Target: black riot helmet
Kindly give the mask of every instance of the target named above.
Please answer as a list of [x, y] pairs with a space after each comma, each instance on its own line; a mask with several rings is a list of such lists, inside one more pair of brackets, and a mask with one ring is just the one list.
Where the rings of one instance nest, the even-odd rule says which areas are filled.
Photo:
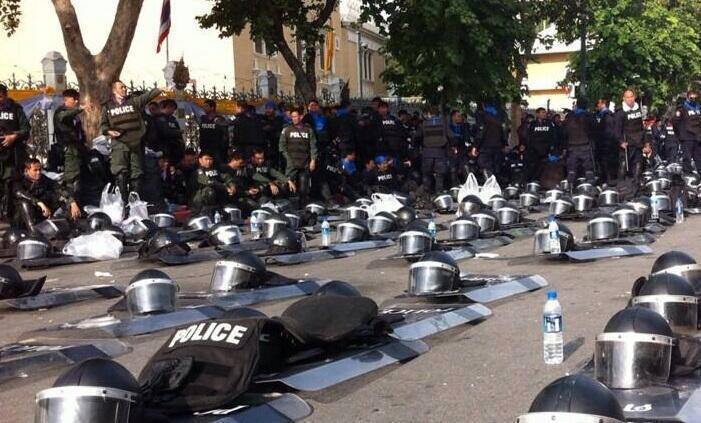
[[391, 231], [396, 228], [396, 218], [391, 213], [387, 212], [379, 212], [373, 216], [368, 218], [367, 222], [369, 233], [373, 235], [386, 233]]
[[193, 230], [207, 231], [214, 225], [209, 215], [201, 215], [195, 216], [189, 219], [187, 223], [187, 227]]
[[556, 380], [541, 390], [532, 403], [528, 413], [518, 417], [515, 423], [544, 423], [565, 422], [588, 423], [625, 423], [626, 420], [622, 409], [613, 393], [603, 384], [587, 376], [579, 374], [562, 377]]
[[595, 377], [609, 387], [616, 389], [630, 389], [639, 388], [655, 384], [665, 384], [670, 376], [672, 357], [673, 339], [673, 332], [666, 320], [659, 314], [646, 308], [638, 307], [631, 307], [620, 311], [611, 318], [605, 327], [603, 332], [596, 337], [594, 359]]
[[156, 269], [147, 269], [136, 274], [130, 281], [125, 290], [125, 294], [127, 308], [132, 315], [142, 315], [152, 313], [163, 313], [175, 311], [176, 296], [179, 289], [177, 284], [165, 273]]
[[669, 273], [658, 273], [649, 277], [632, 299], [632, 304], [641, 307], [650, 309], [656, 312], [666, 319], [673, 331], [678, 334], [694, 335], [697, 331], [698, 321], [698, 299], [690, 282], [681, 276]]
[[321, 286], [313, 295], [320, 296], [331, 296], [329, 295], [352, 297], [359, 297], [363, 295], [352, 285], [347, 282], [341, 281], [331, 281]]
[[47, 239], [41, 234], [37, 233], [25, 238], [18, 243], [17, 248], [17, 258], [20, 260], [26, 260], [46, 257], [50, 254], [51, 245]]
[[696, 260], [684, 252], [673, 250], [663, 254], [655, 260], [652, 267], [651, 274], [666, 273], [676, 274], [685, 278], [692, 284], [697, 296], [701, 297], [701, 265], [697, 264]]
[[484, 205], [480, 198], [474, 195], [469, 195], [462, 199], [458, 207], [458, 212], [459, 216], [468, 216], [472, 214], [480, 211], [484, 206]]
[[266, 267], [263, 261], [253, 253], [248, 251], [244, 251], [236, 254], [225, 260], [218, 261], [215, 265], [210, 284], [210, 292], [215, 293], [229, 292], [235, 289], [248, 289], [260, 287], [265, 282], [266, 272]]
[[158, 228], [169, 228], [175, 226], [176, 221], [174, 215], [167, 213], [157, 213], [151, 217], [153, 222], [155, 223]]
[[337, 242], [342, 243], [357, 242], [367, 240], [369, 233], [368, 227], [365, 221], [357, 218], [355, 218], [343, 223], [339, 224], [337, 230]]
[[294, 231], [288, 228], [282, 228], [274, 234], [270, 240], [271, 245], [268, 250], [268, 254], [294, 254], [303, 252], [304, 248], [300, 235]]
[[106, 213], [102, 212], [96, 212], [88, 215], [88, 224], [90, 231], [99, 231], [112, 224], [112, 220]]
[[416, 219], [416, 211], [412, 208], [408, 206], [403, 206], [395, 212], [397, 217], [396, 219], [399, 227], [404, 227], [409, 224]]
[[443, 294], [454, 292], [458, 287], [460, 272], [456, 261], [446, 253], [438, 251], [432, 251], [423, 255], [421, 259], [410, 266], [408, 288], [407, 292], [411, 295], [416, 296], [421, 296]]
[[448, 193], [442, 193], [435, 196], [433, 200], [433, 204], [435, 208], [438, 212], [444, 213], [449, 212], [453, 209], [453, 200], [452, 196]]
[[221, 246], [239, 244], [242, 238], [241, 232], [238, 226], [227, 222], [222, 222], [214, 225], [209, 232], [209, 244], [216, 246]]
[[92, 422], [135, 423], [140, 420], [138, 407], [140, 387], [133, 375], [124, 367], [111, 359], [103, 358], [92, 358], [74, 365], [58, 377], [51, 388], [40, 391], [36, 396], [35, 416], [34, 423], [69, 423]]
[[18, 228], [8, 228], [3, 234], [1, 243], [2, 241], [1, 249], [9, 249], [16, 248], [18, 243], [29, 236], [29, 232], [25, 230]]
[[35, 295], [39, 293], [46, 279], [45, 276], [35, 280], [23, 280], [21, 276], [16, 269], [9, 265], [4, 264], [0, 264], [0, 300], [2, 300]]
[[159, 229], [149, 237], [139, 249], [139, 258], [150, 258], [162, 252], [168, 254], [183, 255], [187, 254], [190, 250], [186, 243], [181, 242], [178, 234], [168, 229]]
[[94, 149], [92, 149], [88, 152], [87, 163], [87, 168], [89, 172], [91, 177], [97, 182], [97, 185], [102, 186], [107, 182], [108, 178], [108, 166], [106, 162], [105, 158], [101, 153]]

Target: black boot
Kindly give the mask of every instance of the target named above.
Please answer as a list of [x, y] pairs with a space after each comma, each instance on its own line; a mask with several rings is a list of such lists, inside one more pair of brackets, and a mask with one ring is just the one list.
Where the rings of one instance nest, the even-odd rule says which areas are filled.
[[121, 172], [115, 176], [115, 184], [117, 188], [119, 188], [124, 204], [128, 204], [128, 197], [129, 193], [128, 186], [128, 180], [126, 172]]

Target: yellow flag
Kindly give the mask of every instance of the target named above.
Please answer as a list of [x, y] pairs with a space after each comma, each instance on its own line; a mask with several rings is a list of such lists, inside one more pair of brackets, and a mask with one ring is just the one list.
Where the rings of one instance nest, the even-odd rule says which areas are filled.
[[330, 72], [332, 68], [332, 64], [334, 52], [334, 33], [333, 28], [327, 31], [325, 38], [324, 66], [323, 69], [326, 72]]

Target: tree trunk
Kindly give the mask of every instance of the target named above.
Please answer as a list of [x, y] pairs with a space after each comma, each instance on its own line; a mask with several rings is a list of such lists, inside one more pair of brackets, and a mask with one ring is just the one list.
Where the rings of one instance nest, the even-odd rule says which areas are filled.
[[74, 9], [71, 0], [52, 0], [61, 27], [69, 63], [77, 77], [82, 101], [86, 107], [83, 124], [87, 139], [91, 140], [99, 135], [99, 127], [101, 112], [101, 104], [107, 100], [111, 94], [111, 83], [118, 79], [127, 56], [136, 28], [143, 0], [119, 0], [114, 21], [106, 42], [101, 51], [96, 55], [92, 55], [84, 43], [79, 23]]

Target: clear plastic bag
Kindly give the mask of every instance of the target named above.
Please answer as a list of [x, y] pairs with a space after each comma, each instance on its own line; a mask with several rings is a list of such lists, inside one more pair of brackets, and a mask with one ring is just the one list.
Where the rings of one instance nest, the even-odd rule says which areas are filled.
[[461, 203], [463, 199], [470, 195], [479, 196], [480, 188], [476, 178], [474, 174], [470, 173], [467, 178], [466, 182], [461, 186], [458, 195], [458, 203]]
[[369, 216], [373, 216], [380, 212], [394, 212], [398, 210], [404, 206], [393, 194], [389, 194], [373, 193], [371, 197], [373, 204], [366, 208]]
[[90, 234], [79, 236], [68, 241], [63, 248], [63, 254], [74, 256], [87, 257], [91, 257], [100, 260], [118, 259], [123, 249], [123, 243], [106, 231], [98, 231]]
[[107, 184], [102, 191], [99, 210], [107, 214], [111, 218], [113, 225], [118, 225], [122, 222], [124, 214], [124, 203], [119, 189], [117, 186], [111, 193], [112, 184]]
[[485, 182], [480, 191], [480, 198], [483, 203], [487, 204], [488, 200], [492, 198], [495, 195], [502, 195], [502, 191], [496, 178], [493, 174]]
[[148, 219], [147, 202], [140, 200], [139, 194], [136, 192], [131, 192], [128, 198], [129, 218], [137, 218], [140, 220], [144, 219]]

